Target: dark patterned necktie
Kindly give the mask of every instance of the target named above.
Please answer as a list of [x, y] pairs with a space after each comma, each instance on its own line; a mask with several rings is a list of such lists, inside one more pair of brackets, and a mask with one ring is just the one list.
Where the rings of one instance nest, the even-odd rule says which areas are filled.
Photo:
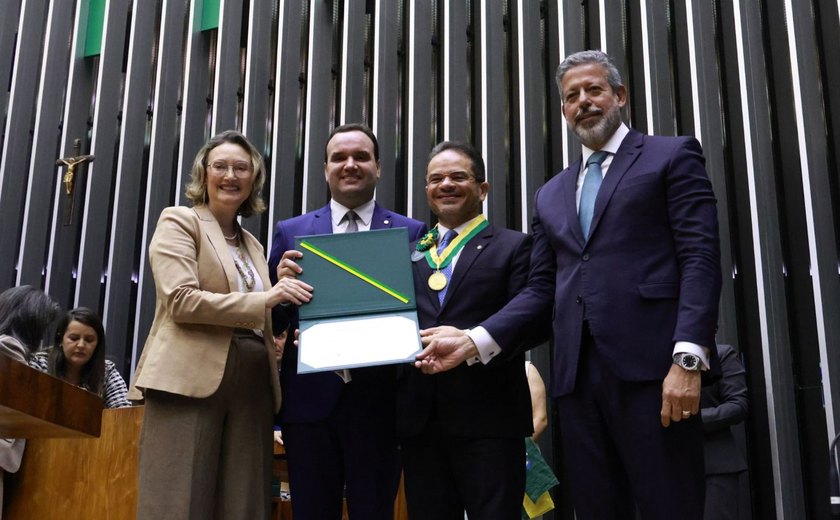
[[[446, 277], [447, 283], [444, 287], [438, 294], [439, 302], [442, 304], [449, 286], [449, 281], [451, 278], [453, 267], [453, 263], [451, 260], [446, 266], [441, 269], [441, 273]], [[449, 230], [440, 241], [437, 247], [437, 252], [439, 256], [443, 253], [444, 249], [457, 237], [458, 233], [453, 230]]]

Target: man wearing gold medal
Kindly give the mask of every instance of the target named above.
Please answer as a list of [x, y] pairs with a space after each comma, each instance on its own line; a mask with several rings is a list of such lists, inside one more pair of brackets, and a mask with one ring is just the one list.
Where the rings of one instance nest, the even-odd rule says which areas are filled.
[[[470, 518], [489, 519], [519, 518], [525, 482], [525, 453], [521, 442], [532, 433], [531, 405], [524, 365], [523, 349], [507, 354], [489, 350], [448, 372], [428, 376], [410, 366], [403, 367], [398, 386], [397, 430], [401, 438], [408, 511], [412, 520], [462, 518], [465, 510]], [[483, 159], [472, 146], [447, 141], [435, 146], [430, 155], [425, 186], [429, 205], [439, 224], [417, 242], [412, 258], [419, 322], [424, 334], [445, 328], [470, 329], [500, 309], [526, 285], [532, 240], [522, 233], [490, 225], [482, 214], [482, 204], [489, 190]]]

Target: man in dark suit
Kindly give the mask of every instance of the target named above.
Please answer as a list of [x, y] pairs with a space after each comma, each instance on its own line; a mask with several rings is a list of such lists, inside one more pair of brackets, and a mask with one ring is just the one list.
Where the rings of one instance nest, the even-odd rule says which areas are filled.
[[[297, 373], [298, 351], [290, 337], [285, 348], [281, 366], [282, 404], [280, 419], [288, 463], [293, 511], [296, 520], [327, 520], [341, 518], [342, 498], [346, 495], [350, 518], [392, 520], [394, 502], [399, 480], [399, 464], [394, 422], [396, 366], [383, 366], [305, 375]], [[378, 145], [375, 135], [365, 125], [351, 124], [337, 127], [327, 141], [325, 156], [325, 175], [332, 198], [323, 208], [277, 223], [269, 260], [269, 269], [273, 277], [296, 276], [301, 270], [296, 262], [303, 254], [294, 250], [294, 240], [297, 236], [407, 227], [410, 240], [417, 240], [426, 230], [425, 224], [384, 208], [373, 200], [376, 183], [380, 176]], [[275, 314], [275, 330], [285, 330], [290, 324], [297, 329], [297, 309], [288, 307]], [[315, 290], [326, 291], [331, 289], [322, 287]]]
[[[645, 519], [703, 519], [704, 494], [703, 443], [699, 409], [701, 371], [718, 370], [714, 339], [721, 279], [716, 204], [699, 143], [694, 138], [646, 136], [623, 125], [620, 113], [628, 94], [610, 57], [599, 51], [585, 51], [568, 56], [558, 68], [557, 79], [565, 119], [582, 144], [582, 157], [545, 184], [535, 195], [533, 225], [534, 245], [528, 287], [502, 311], [478, 326], [505, 350], [516, 341], [525, 319], [540, 309], [553, 306], [555, 352], [551, 388], [559, 416], [565, 460], [579, 519], [633, 518], [636, 505]], [[428, 347], [418, 364], [426, 371], [442, 370], [459, 363], [477, 348], [474, 330], [469, 336], [426, 338]]]
[[717, 346], [722, 378], [703, 388], [701, 394], [701, 415], [703, 424], [706, 482], [705, 520], [739, 520], [739, 474], [747, 470], [747, 465], [743, 455], [737, 447], [731, 427], [744, 421], [748, 414], [748, 396], [745, 371], [737, 353], [731, 345], [722, 344]]
[[[524, 365], [524, 350], [518, 349], [503, 356], [493, 352], [480, 355], [448, 372], [428, 376], [411, 367], [403, 367], [398, 384], [397, 430], [401, 439], [408, 509], [411, 520], [463, 520], [465, 509], [470, 519], [502, 519], [519, 518], [525, 489], [525, 454], [523, 440], [532, 433], [530, 396]], [[419, 324], [430, 333], [443, 329], [461, 329], [473, 327], [503, 307], [526, 283], [532, 242], [526, 234], [490, 225], [482, 214], [482, 203], [489, 189], [482, 156], [470, 145], [446, 141], [435, 146], [429, 157], [426, 191], [428, 203], [439, 222], [418, 244], [412, 260]]]

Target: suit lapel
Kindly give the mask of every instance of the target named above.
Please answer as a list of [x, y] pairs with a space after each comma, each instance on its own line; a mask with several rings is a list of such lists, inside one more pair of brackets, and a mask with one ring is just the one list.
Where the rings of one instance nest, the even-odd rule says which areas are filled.
[[312, 221], [312, 230], [311, 234], [315, 235], [328, 234], [332, 234], [332, 227], [331, 212], [329, 204], [328, 204], [312, 212], [313, 217]]
[[458, 257], [457, 262], [453, 270], [451, 279], [443, 302], [440, 311], [444, 309], [457, 291], [467, 273], [471, 268], [481, 253], [485, 250], [493, 235], [493, 226], [489, 225], [466, 244], [465, 244]]
[[643, 134], [636, 131], [630, 130], [630, 133], [626, 136], [614, 157], [607, 173], [599, 190], [596, 198], [592, 222], [590, 229], [590, 238], [596, 232], [599, 221], [615, 191], [616, 188], [622, 178], [639, 156], [641, 147], [643, 143]]
[[580, 158], [560, 174], [560, 181], [561, 198], [566, 214], [566, 218], [573, 235], [582, 247], [585, 242], [578, 214], [577, 203], [577, 181], [581, 166], [582, 159]]
[[238, 274], [226, 241], [224, 238], [221, 228], [210, 210], [205, 206], [199, 206], [193, 208], [199, 218], [202, 233], [206, 234], [215, 251], [225, 273], [229, 284], [229, 291], [233, 292], [238, 290]]
[[414, 262], [418, 271], [420, 280], [422, 280], [422, 289], [415, 288], [416, 296], [417, 298], [421, 297], [420, 294], [431, 302], [432, 308], [439, 309], [440, 305], [437, 291], [432, 290], [426, 282], [434, 270], [428, 265], [428, 261], [424, 258]]
[[377, 203], [375, 203], [374, 209], [371, 221], [370, 228], [371, 230], [376, 229], [388, 229], [392, 227], [392, 218], [390, 212]]

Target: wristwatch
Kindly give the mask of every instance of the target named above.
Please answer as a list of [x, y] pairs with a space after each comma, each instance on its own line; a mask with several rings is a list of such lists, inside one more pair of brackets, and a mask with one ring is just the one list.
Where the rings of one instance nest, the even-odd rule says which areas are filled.
[[678, 353], [673, 356], [673, 363], [688, 371], [699, 371], [702, 367], [702, 363], [700, 357], [691, 353]]

